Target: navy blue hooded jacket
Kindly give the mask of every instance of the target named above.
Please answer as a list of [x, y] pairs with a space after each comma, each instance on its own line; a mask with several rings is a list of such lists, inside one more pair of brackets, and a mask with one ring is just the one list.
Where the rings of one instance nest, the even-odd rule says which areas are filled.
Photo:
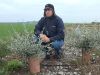
[[34, 31], [36, 36], [40, 36], [38, 35], [43, 32], [43, 34], [44, 34], [51, 39], [49, 40], [51, 41], [60, 40], [64, 40], [64, 35], [65, 37], [64, 30], [64, 24], [61, 18], [56, 15], [55, 15], [51, 17], [42, 17], [39, 21], [35, 27], [35, 30]]

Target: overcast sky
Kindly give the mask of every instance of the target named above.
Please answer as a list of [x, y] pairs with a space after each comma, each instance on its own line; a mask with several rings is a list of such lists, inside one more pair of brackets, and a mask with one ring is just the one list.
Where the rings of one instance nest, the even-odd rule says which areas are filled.
[[65, 22], [87, 22], [96, 21], [100, 21], [100, 0], [0, 0], [0, 22], [12, 22], [19, 21], [17, 22], [24, 21], [34, 21], [32, 20], [38, 21], [43, 15], [43, 11], [45, 4], [50, 3], [54, 5], [55, 7], [56, 14], [61, 17], [64, 21]]

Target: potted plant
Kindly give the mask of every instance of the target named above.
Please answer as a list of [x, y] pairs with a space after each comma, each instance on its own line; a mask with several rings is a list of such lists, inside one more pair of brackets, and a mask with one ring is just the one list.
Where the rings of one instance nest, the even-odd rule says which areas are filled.
[[89, 64], [91, 59], [90, 50], [91, 52], [92, 47], [90, 47], [90, 40], [89, 39], [84, 37], [84, 40], [81, 40], [79, 44], [77, 44], [77, 47], [82, 49], [82, 60], [83, 64]]
[[44, 52], [42, 51], [43, 47], [42, 47], [40, 42], [36, 44], [35, 41], [36, 40], [33, 40], [32, 34], [28, 33], [30, 32], [25, 32], [24, 34], [20, 34], [16, 32], [16, 35], [15, 36], [11, 38], [11, 45], [8, 47], [10, 48], [12, 52], [16, 53], [22, 57], [25, 63], [26, 62], [27, 62], [31, 73], [34, 74], [38, 73], [39, 71], [40, 73], [40, 64], [41, 60], [44, 56]]
[[[82, 53], [82, 60], [83, 64], [89, 64], [91, 61], [91, 56], [92, 58], [91, 54], [93, 51], [93, 50], [97, 52], [97, 50], [100, 50], [100, 31], [99, 31], [95, 28], [91, 29], [84, 25], [80, 26], [82, 25], [77, 25], [79, 26], [71, 31], [67, 31], [67, 36], [65, 36], [65, 47], [66, 53], [69, 52], [70, 54], [70, 58], [67, 58], [67, 60], [70, 59], [70, 60], [74, 58], [75, 59], [81, 56]], [[76, 54], [74, 55], [72, 54], [77, 52], [77, 56]]]
[[82, 51], [82, 60], [83, 64], [90, 64], [91, 56], [90, 52], [95, 46], [94, 45], [95, 37], [94, 39], [95, 34], [92, 33], [95, 32], [88, 29], [84, 28], [86, 29], [80, 29], [80, 32], [81, 34], [77, 36], [79, 37], [75, 43], [76, 43], [75, 46], [76, 47], [81, 49]]

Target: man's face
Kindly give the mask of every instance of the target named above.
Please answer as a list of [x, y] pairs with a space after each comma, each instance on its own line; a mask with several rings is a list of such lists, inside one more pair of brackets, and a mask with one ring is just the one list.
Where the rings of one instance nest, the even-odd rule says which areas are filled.
[[45, 9], [45, 13], [47, 17], [51, 17], [53, 14], [53, 10], [50, 8], [45, 8], [44, 11]]

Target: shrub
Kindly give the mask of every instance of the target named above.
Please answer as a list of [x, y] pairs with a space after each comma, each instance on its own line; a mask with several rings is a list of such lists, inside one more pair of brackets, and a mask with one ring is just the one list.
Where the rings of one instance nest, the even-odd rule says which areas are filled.
[[86, 29], [82, 29], [80, 30], [81, 34], [79, 37], [79, 38], [76, 42], [76, 47], [79, 48], [86, 50], [84, 51], [92, 50], [92, 48], [95, 48], [100, 49], [99, 44], [100, 46], [100, 32], [94, 29], [94, 30], [89, 29], [85, 28]]
[[25, 32], [21, 34], [16, 32], [15, 34], [17, 34], [13, 37], [12, 37], [10, 46], [8, 46], [12, 52], [19, 54], [21, 56], [26, 60], [26, 58], [31, 57], [29, 56], [38, 57], [40, 58], [44, 56], [43, 50], [42, 52], [43, 47], [42, 47], [40, 42], [36, 44], [33, 39], [33, 34], [29, 33], [30, 32]]
[[[67, 53], [66, 56], [67, 59], [68, 57], [67, 61], [68, 59], [71, 60], [77, 58], [77, 57], [82, 55], [81, 51], [82, 53], [82, 50], [89, 51], [95, 49], [96, 50], [100, 50], [100, 31], [99, 31], [96, 29], [91, 29], [84, 27], [81, 28], [81, 25], [80, 27], [78, 26], [74, 31], [74, 29], [71, 31], [67, 31], [67, 33], [65, 37], [65, 53]], [[73, 55], [76, 54], [78, 55]], [[69, 55], [70, 53], [70, 57]]]
[[85, 48], [85, 50], [89, 50], [93, 48], [97, 48], [100, 49], [100, 45], [99, 47], [100, 43], [100, 32], [95, 29], [93, 30], [86, 28], [87, 27], [81, 28], [79, 27], [77, 28], [71, 32], [68, 32], [66, 37], [65, 40], [65, 44], [66, 44], [71, 47], [81, 48], [79, 49]]

